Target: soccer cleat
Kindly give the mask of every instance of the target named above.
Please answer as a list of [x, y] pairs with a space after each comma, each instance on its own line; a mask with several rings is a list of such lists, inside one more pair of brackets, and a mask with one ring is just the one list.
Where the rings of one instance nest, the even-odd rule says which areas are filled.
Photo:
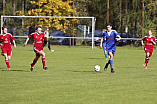
[[54, 50], [50, 50], [50, 52], [54, 52]]
[[111, 73], [114, 73], [115, 72], [112, 68], [111, 71]]
[[34, 66], [33, 68], [31, 63], [31, 69], [29, 70], [33, 71], [33, 70]]
[[12, 69], [10, 68], [6, 69], [8, 70]]
[[106, 71], [108, 66], [107, 62], [104, 68], [104, 71]]
[[49, 69], [45, 66], [45, 67], [42, 68], [45, 70]]

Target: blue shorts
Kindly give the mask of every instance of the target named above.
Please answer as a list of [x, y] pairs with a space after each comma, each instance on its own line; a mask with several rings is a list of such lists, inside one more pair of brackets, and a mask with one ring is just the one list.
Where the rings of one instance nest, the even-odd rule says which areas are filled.
[[107, 49], [108, 54], [110, 52], [112, 52], [113, 56], [114, 56], [116, 50], [116, 46], [108, 48]]

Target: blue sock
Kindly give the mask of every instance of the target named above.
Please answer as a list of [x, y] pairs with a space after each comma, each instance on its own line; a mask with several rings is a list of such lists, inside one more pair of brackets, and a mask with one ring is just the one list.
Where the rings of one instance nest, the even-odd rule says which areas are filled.
[[107, 53], [104, 53], [106, 58], [107, 60]]
[[113, 61], [114, 60], [110, 59], [110, 66], [112, 70], [113, 68]]

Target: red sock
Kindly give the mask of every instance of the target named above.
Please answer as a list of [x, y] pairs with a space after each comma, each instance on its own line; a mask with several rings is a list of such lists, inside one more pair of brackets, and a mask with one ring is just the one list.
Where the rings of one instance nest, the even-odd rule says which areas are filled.
[[47, 66], [45, 64], [45, 58], [42, 58], [43, 67]]
[[145, 61], [146, 67], [147, 65], [148, 61], [149, 63], [149, 58], [150, 57], [146, 56]]
[[34, 66], [38, 60], [34, 59], [32, 64], [31, 65], [33, 68]]
[[10, 60], [6, 60], [6, 64], [8, 68], [10, 68], [9, 61]]

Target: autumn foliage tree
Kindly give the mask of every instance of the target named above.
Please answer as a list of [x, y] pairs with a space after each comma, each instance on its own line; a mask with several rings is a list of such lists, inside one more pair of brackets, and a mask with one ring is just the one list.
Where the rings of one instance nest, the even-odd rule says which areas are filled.
[[[26, 14], [22, 14], [22, 11], [17, 11], [18, 16], [19, 15], [26, 16], [56, 16], [73, 16], [73, 9], [71, 5], [69, 5], [73, 2], [70, 0], [64, 2], [61, 0], [40, 0], [40, 2], [38, 1], [31, 0], [29, 1], [33, 7], [29, 10], [28, 10]], [[72, 19], [60, 18], [32, 18], [30, 19], [25, 20], [25, 25], [29, 26], [31, 25], [35, 25], [33, 24], [35, 23], [31, 21], [36, 21], [34, 22], [38, 24], [34, 24], [37, 25], [48, 27], [46, 26], [51, 27], [55, 27], [57, 31], [58, 30], [61, 30], [65, 32], [68, 28], [72, 26]], [[73, 20], [77, 23], [77, 19]], [[75, 14], [76, 14], [75, 10], [74, 13]], [[40, 10], [39, 8], [40, 5]]]

